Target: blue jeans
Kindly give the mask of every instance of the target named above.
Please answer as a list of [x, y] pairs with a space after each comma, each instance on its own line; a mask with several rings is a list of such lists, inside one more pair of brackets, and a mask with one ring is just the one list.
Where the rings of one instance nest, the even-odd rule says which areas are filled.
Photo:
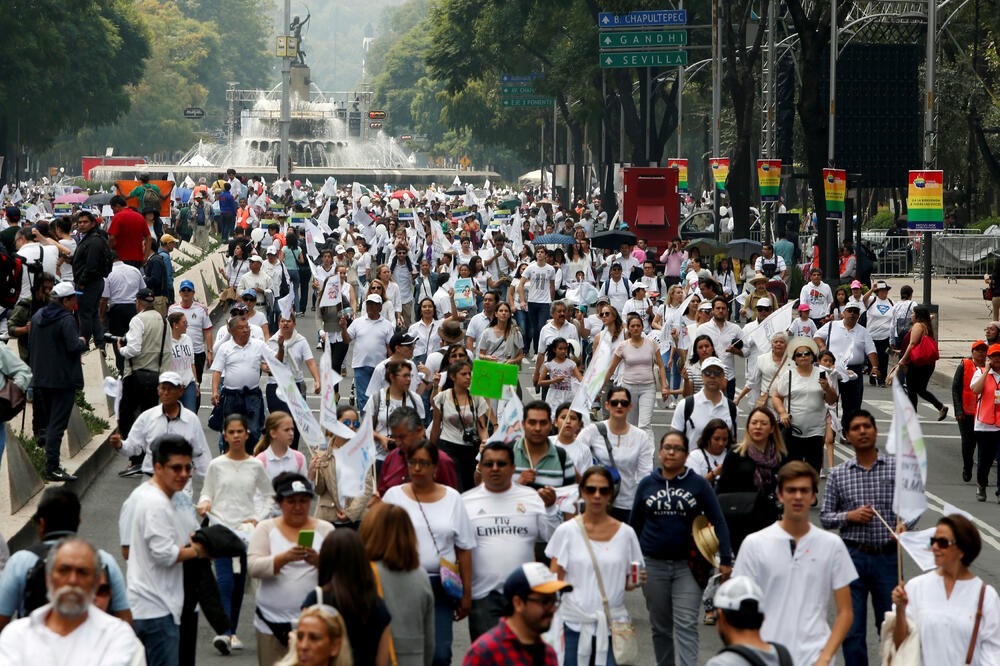
[[524, 344], [525, 342], [525, 355], [528, 355], [528, 347], [530, 344], [528, 316], [527, 312], [522, 310], [518, 310], [513, 313], [515, 321], [521, 330]]
[[162, 617], [149, 619], [133, 619], [133, 626], [135, 633], [145, 648], [147, 666], [178, 666], [179, 660], [179, 652], [180, 632], [179, 625], [175, 624], [171, 615], [167, 615]]
[[681, 370], [679, 366], [680, 360], [680, 355], [675, 348], [671, 348], [670, 352], [662, 355], [664, 366], [667, 369], [667, 363], [672, 355], [674, 359], [673, 364], [666, 371], [669, 385], [672, 390], [680, 388], [682, 379]]
[[300, 278], [298, 269], [289, 269], [288, 271], [290, 287], [290, 293], [292, 293], [294, 298], [294, 311], [298, 313], [301, 309], [300, 286]]
[[451, 666], [451, 649], [453, 637], [453, 629], [455, 602], [444, 593], [440, 581], [440, 577], [436, 574], [430, 576], [435, 599], [434, 612], [434, 621], [435, 645], [432, 666]]
[[224, 418], [232, 414], [242, 414], [247, 420], [249, 427], [249, 442], [256, 442], [262, 434], [264, 419], [264, 403], [263, 396], [259, 388], [241, 390], [222, 389], [221, 394], [222, 413]]
[[[586, 664], [578, 664], [577, 659], [577, 655], [580, 633], [565, 626], [564, 631], [564, 659], [563, 666], [589, 666]], [[607, 655], [606, 666], [616, 666], [612, 649], [610, 635]], [[592, 643], [596, 646], [596, 639], [592, 639]], [[594, 649], [592, 646], [592, 654]]]
[[871, 602], [875, 617], [875, 627], [879, 632], [886, 612], [891, 609], [891, 593], [897, 583], [896, 554], [867, 554], [849, 546], [848, 550], [859, 577], [849, 584], [853, 611], [853, 621], [843, 644], [843, 652], [846, 666], [867, 666], [869, 662], [866, 638], [867, 610], [867, 596], [871, 594]]
[[232, 635], [236, 633], [241, 608], [244, 595], [247, 566], [247, 554], [241, 554], [239, 558], [240, 562], [240, 573], [234, 575], [232, 558], [218, 558], [214, 559], [216, 574], [223, 608], [231, 620], [231, 626], [226, 635]]
[[197, 414], [198, 406], [197, 407], [198, 397], [198, 388], [196, 382], [190, 382], [185, 388], [179, 400], [182, 406]]
[[363, 412], [368, 399], [367, 392], [368, 387], [375, 368], [371, 366], [354, 367], [353, 369], [355, 382], [357, 405], [360, 412]]
[[666, 666], [675, 664], [674, 642], [676, 638], [677, 665], [682, 666], [693, 666], [697, 665], [698, 645], [698, 621], [702, 592], [689, 568], [687, 560], [664, 560], [646, 557], [647, 581], [643, 589], [652, 630], [654, 650], [657, 664]]
[[545, 349], [538, 349], [538, 340], [541, 329], [546, 323], [550, 315], [550, 303], [542, 303], [528, 302], [528, 324], [532, 328], [525, 341], [524, 349], [526, 354], [530, 346], [529, 342], [533, 342], [537, 353], [544, 353]]

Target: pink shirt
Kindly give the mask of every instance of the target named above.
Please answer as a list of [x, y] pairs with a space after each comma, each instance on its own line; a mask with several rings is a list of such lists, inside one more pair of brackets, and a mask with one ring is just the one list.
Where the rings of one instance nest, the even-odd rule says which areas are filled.
[[680, 277], [680, 267], [682, 263], [687, 257], [687, 253], [684, 251], [671, 252], [668, 248], [660, 257], [660, 261], [665, 264], [664, 275], [671, 277]]
[[614, 355], [620, 359], [620, 366], [623, 367], [621, 378], [622, 384], [637, 385], [655, 384], [657, 378], [653, 373], [655, 357], [659, 352], [657, 345], [652, 338], [643, 338], [643, 344], [637, 348], [627, 339], [623, 340], [615, 350]]

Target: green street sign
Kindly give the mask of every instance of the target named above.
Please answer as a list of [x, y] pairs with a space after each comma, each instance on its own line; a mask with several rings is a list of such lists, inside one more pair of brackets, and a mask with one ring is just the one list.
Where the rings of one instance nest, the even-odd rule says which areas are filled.
[[602, 53], [599, 57], [600, 68], [660, 67], [679, 66], [687, 65], [687, 53], [683, 51], [666, 51], [638, 52], [627, 51], [621, 52]]
[[529, 85], [501, 85], [501, 95], [533, 95], [535, 91], [532, 85], [528, 84]]
[[682, 46], [687, 45], [687, 30], [681, 29], [679, 30], [668, 30], [641, 32], [642, 31], [605, 32], [599, 34], [599, 48], [604, 49], [633, 48], [668, 46]]
[[522, 97], [518, 98], [501, 98], [502, 107], [518, 107], [522, 108], [539, 107], [546, 107], [554, 105], [554, 99], [550, 97]]

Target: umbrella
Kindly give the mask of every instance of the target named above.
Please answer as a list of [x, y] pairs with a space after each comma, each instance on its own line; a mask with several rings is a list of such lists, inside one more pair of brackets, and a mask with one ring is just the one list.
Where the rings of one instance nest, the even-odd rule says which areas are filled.
[[515, 210], [519, 208], [521, 204], [519, 199], [515, 198], [502, 201], [498, 204], [498, 209], [511, 210]]
[[745, 238], [741, 239], [735, 239], [730, 241], [727, 246], [728, 255], [733, 258], [737, 258], [741, 260], [746, 260], [750, 258], [752, 254], [761, 252], [762, 245], [760, 242]]
[[77, 193], [72, 193], [60, 195], [53, 200], [53, 203], [83, 203], [89, 198], [88, 194], [81, 192]]
[[413, 200], [417, 199], [416, 195], [412, 192], [408, 190], [396, 190], [389, 196], [393, 199], [403, 200], [407, 198]]
[[594, 234], [591, 239], [591, 244], [593, 248], [608, 249], [613, 249], [617, 250], [623, 244], [635, 245], [637, 242], [637, 238], [635, 234], [627, 231], [607, 231]]
[[91, 194], [84, 202], [84, 204], [90, 206], [97, 205], [102, 206], [108, 204], [113, 196], [113, 193], [102, 193]]
[[697, 249], [703, 256], [707, 255], [709, 256], [721, 253], [725, 253], [728, 247], [710, 238], [701, 238], [687, 244], [686, 250]]
[[557, 203], [556, 202], [550, 199], [542, 199], [535, 202], [537, 205], [546, 204], [554, 205]]
[[443, 192], [447, 195], [455, 196], [460, 195], [465, 195], [467, 190], [460, 188], [453, 188]]
[[530, 242], [535, 245], [544, 244], [571, 245], [577, 243], [576, 239], [571, 236], [564, 234], [550, 233], [552, 234], [544, 234], [536, 237]]

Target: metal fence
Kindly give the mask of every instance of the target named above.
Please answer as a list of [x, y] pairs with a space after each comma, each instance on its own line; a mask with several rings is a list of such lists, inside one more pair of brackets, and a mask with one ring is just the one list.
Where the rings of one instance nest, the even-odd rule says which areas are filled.
[[[966, 278], [981, 277], [992, 270], [994, 263], [1000, 255], [1000, 235], [984, 235], [963, 230], [959, 233], [933, 233], [932, 259], [932, 276], [951, 278]], [[886, 236], [883, 231], [862, 232], [862, 240], [874, 256], [872, 273], [882, 276], [907, 276], [920, 277], [923, 270], [923, 236]]]

